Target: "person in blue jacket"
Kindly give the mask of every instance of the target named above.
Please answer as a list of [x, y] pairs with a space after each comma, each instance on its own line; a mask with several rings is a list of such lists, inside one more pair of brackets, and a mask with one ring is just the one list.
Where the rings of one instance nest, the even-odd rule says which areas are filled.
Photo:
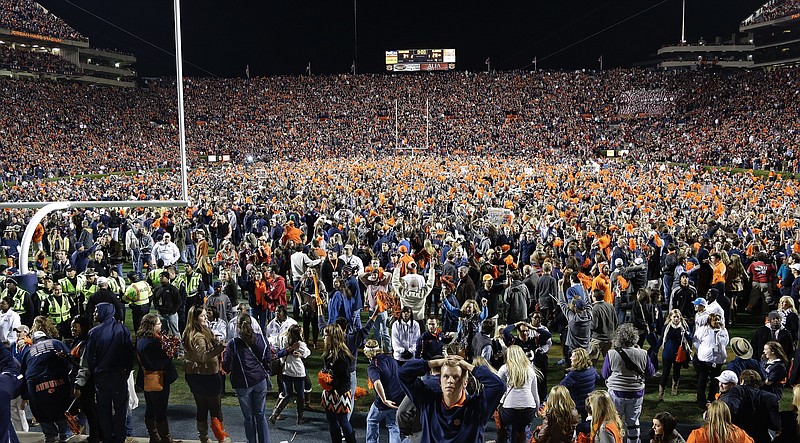
[[0, 441], [6, 443], [20, 443], [11, 422], [11, 401], [22, 383], [22, 376], [20, 375], [19, 364], [12, 356], [10, 350], [4, 346], [0, 346], [0, 406]]
[[[417, 359], [408, 361], [397, 370], [404, 391], [419, 411], [422, 427], [420, 443], [448, 443], [455, 442], [462, 443], [483, 442], [484, 425], [496, 409], [506, 388], [505, 383], [487, 367], [476, 367], [456, 355], [445, 358], [426, 361]], [[418, 378], [437, 368], [441, 368], [440, 386], [430, 386]], [[465, 388], [468, 378], [468, 371], [482, 384], [483, 388], [479, 393], [468, 395]]]
[[[45, 438], [45, 442], [66, 441], [70, 435], [69, 428], [65, 419], [64, 413], [70, 405], [71, 382], [69, 377], [70, 365], [67, 358], [70, 352], [69, 348], [62, 342], [50, 336], [45, 332], [34, 327], [32, 335], [33, 343], [23, 357], [20, 371], [25, 377], [26, 383], [23, 387], [22, 396], [24, 400], [29, 400], [34, 417], [39, 421]], [[56, 333], [53, 327], [51, 333]]]
[[86, 349], [81, 359], [81, 366], [76, 381], [76, 387], [73, 391], [73, 396], [80, 397], [81, 391], [77, 388], [84, 386], [89, 375], [93, 375], [101, 434], [101, 440], [105, 443], [123, 443], [126, 438], [126, 416], [128, 400], [127, 380], [133, 366], [134, 350], [130, 332], [127, 327], [114, 319], [115, 307], [109, 303], [99, 303], [95, 308], [94, 318], [99, 324], [90, 330], [85, 345]]

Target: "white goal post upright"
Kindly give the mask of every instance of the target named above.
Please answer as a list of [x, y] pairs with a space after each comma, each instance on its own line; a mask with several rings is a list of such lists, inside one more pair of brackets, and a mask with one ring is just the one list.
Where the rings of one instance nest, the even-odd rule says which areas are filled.
[[178, 100], [179, 138], [181, 166], [181, 200], [149, 200], [101, 201], [87, 201], [37, 202], [10, 202], [0, 203], [0, 209], [28, 209], [39, 208], [27, 225], [21, 241], [18, 267], [20, 275], [29, 275], [29, 254], [33, 235], [37, 225], [51, 212], [79, 207], [90, 208], [107, 207], [189, 207], [187, 163], [185, 135], [183, 88], [181, 26], [180, 21], [180, 0], [173, 0], [174, 2], [177, 88]]

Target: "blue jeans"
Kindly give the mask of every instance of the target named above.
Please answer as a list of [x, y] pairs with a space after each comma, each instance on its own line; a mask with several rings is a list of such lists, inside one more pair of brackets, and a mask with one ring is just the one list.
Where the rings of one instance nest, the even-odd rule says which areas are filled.
[[380, 347], [386, 352], [391, 353], [392, 349], [391, 343], [391, 339], [387, 323], [388, 315], [386, 311], [379, 313], [374, 322], [373, 330], [375, 339], [377, 340]]
[[161, 327], [166, 330], [171, 335], [176, 336], [180, 336], [178, 325], [178, 314], [176, 313], [166, 315], [160, 314], [161, 321], [168, 327], [166, 328]]
[[45, 442], [55, 441], [58, 440], [64, 443], [71, 436], [71, 432], [67, 423], [66, 420], [61, 420], [54, 422], [41, 422], [40, 424], [45, 438]]
[[389, 432], [389, 443], [400, 443], [400, 435], [399, 428], [396, 421], [396, 409], [379, 410], [373, 402], [370, 408], [366, 421], [366, 443], [378, 443], [380, 434], [380, 423], [385, 420], [386, 426]]
[[117, 371], [113, 372], [103, 372], [94, 374], [97, 405], [101, 439], [105, 443], [123, 443], [126, 438], [126, 419], [128, 407], [128, 398], [127, 371]]
[[131, 252], [131, 261], [132, 267], [134, 272], [141, 273], [140, 253], [138, 249], [132, 249]]
[[266, 380], [248, 388], [237, 388], [235, 389], [244, 420], [244, 425], [246, 437], [248, 443], [265, 443], [269, 441], [269, 436], [267, 422], [265, 414], [265, 408], [267, 392], [267, 387]]
[[624, 422], [626, 429], [628, 443], [640, 443], [640, 424], [639, 419], [641, 414], [643, 402], [643, 397], [635, 398], [624, 398], [616, 396], [613, 390], [609, 390], [610, 395], [620, 417]]

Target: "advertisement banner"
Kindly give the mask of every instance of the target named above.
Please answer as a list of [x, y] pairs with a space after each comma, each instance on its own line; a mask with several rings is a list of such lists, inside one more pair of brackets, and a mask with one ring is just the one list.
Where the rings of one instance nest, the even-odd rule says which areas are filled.
[[420, 64], [397, 64], [393, 66], [395, 72], [402, 71], [419, 71], [420, 69]]
[[450, 69], [448, 63], [424, 63], [420, 65], [422, 71], [429, 71], [446, 70]]

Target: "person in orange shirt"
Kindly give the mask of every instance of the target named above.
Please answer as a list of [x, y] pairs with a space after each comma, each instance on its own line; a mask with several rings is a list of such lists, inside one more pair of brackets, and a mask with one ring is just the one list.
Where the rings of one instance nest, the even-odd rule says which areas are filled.
[[710, 260], [713, 271], [712, 282], [712, 287], [717, 289], [720, 295], [723, 295], [726, 281], [726, 273], [727, 271], [725, 263], [723, 262], [721, 254], [719, 252], [710, 253]]
[[598, 290], [603, 291], [605, 301], [613, 305], [614, 301], [614, 296], [612, 292], [610, 278], [608, 274], [608, 264], [604, 262], [598, 263], [598, 274], [592, 281], [592, 285], [591, 290], [593, 291]]
[[284, 233], [280, 243], [285, 244], [289, 241], [291, 241], [295, 244], [301, 244], [301, 236], [303, 233], [303, 231], [295, 226], [294, 221], [290, 220], [284, 225]]
[[693, 430], [687, 439], [687, 443], [752, 443], [755, 441], [745, 431], [732, 423], [730, 410], [727, 404], [723, 401], [717, 400], [710, 404], [705, 414], [705, 424], [700, 428]]
[[45, 229], [41, 223], [38, 223], [34, 231], [32, 239], [32, 243], [37, 247], [37, 251], [44, 251], [43, 244], [43, 238], [45, 233]]

